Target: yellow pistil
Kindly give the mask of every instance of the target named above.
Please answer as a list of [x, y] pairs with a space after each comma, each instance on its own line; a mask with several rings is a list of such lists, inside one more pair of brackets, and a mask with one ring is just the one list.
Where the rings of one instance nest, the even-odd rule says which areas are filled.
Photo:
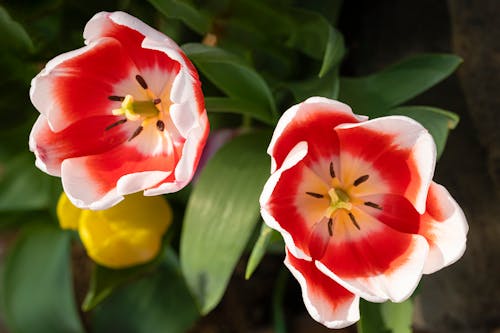
[[330, 188], [328, 192], [330, 199], [330, 204], [326, 212], [326, 217], [331, 217], [336, 210], [340, 209], [344, 209], [348, 211], [352, 210], [352, 204], [349, 197], [346, 192], [338, 188]]
[[132, 95], [126, 95], [124, 99], [121, 104], [121, 108], [112, 110], [112, 115], [123, 115], [129, 120], [134, 121], [142, 119], [147, 120], [145, 119], [153, 118], [157, 117], [160, 111], [159, 110], [154, 103], [153, 100], [139, 101], [135, 101]]

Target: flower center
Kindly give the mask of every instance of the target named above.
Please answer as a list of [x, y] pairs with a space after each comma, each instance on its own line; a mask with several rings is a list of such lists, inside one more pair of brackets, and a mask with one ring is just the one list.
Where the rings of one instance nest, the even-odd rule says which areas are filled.
[[139, 101], [135, 101], [132, 95], [126, 95], [119, 109], [115, 109], [112, 111], [113, 115], [123, 115], [129, 120], [134, 121], [142, 119], [147, 119], [157, 117], [159, 113], [159, 110], [153, 100]]
[[124, 96], [109, 96], [110, 101], [120, 101], [121, 105], [120, 108], [112, 110], [112, 114], [116, 116], [124, 116], [125, 118], [121, 119], [105, 128], [105, 131], [122, 124], [128, 121], [137, 121], [141, 120], [141, 124], [136, 129], [128, 140], [130, 141], [139, 135], [143, 130], [145, 126], [156, 120], [155, 124], [158, 131], [163, 132], [165, 128], [165, 122], [162, 120], [161, 99], [155, 97], [153, 93], [149, 88], [146, 82], [142, 76], [136, 74], [135, 78], [137, 82], [146, 92], [149, 99], [145, 100], [136, 101], [132, 95], [128, 94]]
[[[369, 180], [369, 174], [362, 175], [357, 178], [350, 184], [344, 184], [335, 174], [333, 163], [330, 163], [329, 172], [332, 179], [330, 187], [327, 193], [329, 199], [329, 203], [324, 214], [324, 218], [328, 220], [327, 224], [329, 236], [333, 236], [333, 227], [338, 213], [343, 211], [347, 216], [354, 227], [359, 230], [362, 228], [359, 225], [355, 215], [352, 210], [354, 206], [361, 204], [375, 209], [382, 210], [382, 207], [376, 203], [370, 202], [364, 202], [354, 197], [349, 193], [349, 189], [360, 186]], [[307, 195], [317, 199], [324, 199], [327, 195], [314, 192], [306, 192]]]

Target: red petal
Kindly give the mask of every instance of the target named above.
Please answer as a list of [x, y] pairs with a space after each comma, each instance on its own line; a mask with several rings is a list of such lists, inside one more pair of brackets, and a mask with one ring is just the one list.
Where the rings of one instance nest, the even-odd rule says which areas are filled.
[[[372, 186], [371, 179], [354, 188], [358, 195], [389, 193], [403, 195], [415, 206], [418, 212], [422, 213], [425, 209], [425, 200], [434, 169], [435, 159], [435, 147], [432, 137], [421, 125], [407, 117], [393, 116], [380, 118], [354, 125], [342, 125], [336, 128], [340, 143], [340, 149], [341, 177], [344, 184], [351, 184], [359, 177], [366, 175], [377, 180], [377, 186]], [[361, 169], [358, 165], [362, 165]]]
[[299, 282], [302, 290], [302, 296], [307, 309], [311, 316], [317, 321], [330, 328], [340, 328], [348, 326], [359, 320], [359, 298], [344, 288], [317, 269], [313, 261], [307, 261], [296, 258], [287, 249], [286, 253], [285, 264]]
[[359, 121], [348, 106], [339, 102], [317, 97], [311, 98], [298, 105], [294, 106], [284, 113], [279, 122], [274, 133], [268, 152], [272, 156], [275, 166], [272, 171], [280, 168], [284, 160], [292, 148], [298, 143], [302, 141], [307, 141], [309, 150], [308, 157], [313, 163], [323, 159], [331, 161], [338, 155], [338, 139], [333, 129], [338, 125], [344, 123], [356, 123]]
[[[398, 231], [408, 233], [417, 234], [420, 226], [420, 214], [416, 211], [414, 207], [406, 198], [399, 195], [387, 194], [382, 194], [380, 195], [374, 195], [364, 196], [359, 198], [362, 202], [358, 207], [365, 212], [369, 214], [385, 224]], [[374, 207], [374, 204], [380, 207]]]
[[432, 182], [428, 192], [426, 211], [421, 220], [421, 225], [419, 233], [426, 238], [430, 246], [429, 255], [425, 264], [424, 273], [429, 274], [438, 270], [455, 262], [463, 255], [466, 245], [466, 237], [468, 230], [466, 219], [461, 209], [445, 188], [438, 184]]
[[[274, 219], [279, 224], [279, 228], [283, 230], [290, 235], [292, 243], [287, 242], [287, 246], [296, 254], [295, 247], [307, 256], [312, 256], [310, 249], [314, 252], [323, 252], [319, 249], [310, 248], [311, 237], [317, 236], [321, 233], [313, 233], [314, 226], [321, 223], [324, 217], [324, 214], [329, 204], [329, 198], [327, 193], [328, 187], [323, 183], [322, 179], [301, 161], [296, 165], [289, 169], [282, 172], [280, 177], [276, 184], [268, 201], [261, 204]], [[311, 192], [324, 195], [324, 198], [315, 198], [305, 192]], [[327, 232], [326, 224], [323, 231]]]
[[106, 128], [122, 118], [114, 116], [103, 116], [86, 118], [71, 125], [59, 132], [53, 132], [50, 128], [46, 119], [43, 115], [40, 115], [32, 130], [30, 137], [30, 149], [34, 152], [39, 160], [38, 163], [42, 163], [46, 172], [53, 175], [60, 175], [60, 170], [61, 164], [64, 159], [90, 155], [100, 154], [112, 149], [123, 142], [127, 140], [130, 135], [130, 129], [124, 124], [115, 126], [106, 130]]
[[362, 297], [372, 301], [381, 301], [389, 299], [393, 301], [401, 301], [410, 296], [420, 279], [428, 247], [426, 241], [420, 236], [398, 232], [357, 209], [353, 210], [361, 230], [354, 228], [346, 218], [343, 222], [337, 218], [333, 236], [323, 257], [319, 261], [321, 270], [336, 280], [341, 284], [353, 292], [357, 292]]
[[142, 153], [139, 147], [134, 145], [134, 140], [127, 144], [123, 144], [103, 154], [82, 157], [65, 160], [62, 165], [62, 179], [64, 189], [74, 204], [82, 208], [105, 209], [121, 200], [123, 195], [129, 194], [155, 186], [163, 180], [173, 171], [175, 162], [174, 157], [166, 152], [152, 156]]
[[107, 98], [114, 93], [114, 86], [138, 71], [128, 56], [126, 51], [119, 42], [110, 38], [104, 38], [78, 50], [61, 55], [49, 62], [43, 71], [33, 79], [30, 94], [33, 103], [38, 110], [46, 116], [53, 130], [59, 131], [73, 123], [88, 117], [110, 115], [112, 109], [117, 107], [117, 103], [111, 101]]
[[85, 30], [84, 35], [86, 39], [93, 40], [104, 37], [112, 37], [119, 41], [128, 55], [134, 62], [148, 84], [158, 96], [166, 84], [171, 84], [169, 76], [173, 77], [179, 72], [180, 66], [179, 62], [172, 59], [164, 52], [143, 47], [143, 42], [146, 37], [153, 36], [167, 44], [165, 41], [168, 40], [168, 46], [174, 48], [177, 53], [183, 52], [166, 36], [153, 29], [137, 19], [125, 13], [115, 12], [117, 13], [101, 13], [96, 15], [88, 24]]

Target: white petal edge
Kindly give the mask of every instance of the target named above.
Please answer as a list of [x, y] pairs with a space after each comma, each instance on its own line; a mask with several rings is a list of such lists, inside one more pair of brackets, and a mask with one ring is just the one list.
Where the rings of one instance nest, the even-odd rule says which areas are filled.
[[53, 78], [51, 76], [52, 71], [59, 65], [68, 60], [74, 58], [91, 50], [95, 47], [109, 40], [110, 39], [102, 39], [83, 47], [61, 54], [50, 60], [40, 72], [31, 81], [31, 85], [29, 93], [31, 102], [40, 113], [45, 116], [52, 131], [57, 132], [62, 130], [70, 124], [60, 117], [63, 113], [59, 108], [55, 98], [53, 98], [52, 89]]
[[362, 126], [377, 132], [385, 133], [396, 136], [396, 144], [403, 148], [411, 148], [419, 175], [422, 181], [421, 185], [415, 200], [410, 200], [418, 212], [421, 214], [425, 213], [426, 200], [429, 187], [433, 177], [436, 160], [436, 146], [432, 137], [426, 129], [418, 122], [406, 116], [388, 116], [377, 118], [360, 123], [351, 123], [338, 125], [335, 129], [340, 130], [348, 129]]
[[60, 177], [61, 172], [60, 169], [56, 169], [50, 168], [44, 163], [40, 157], [40, 153], [37, 148], [35, 137], [40, 130], [44, 123], [48, 123], [46, 117], [42, 114], [40, 114], [32, 128], [29, 137], [29, 147], [30, 151], [34, 153], [36, 159], [35, 164], [39, 169], [48, 174], [54, 176]]
[[433, 223], [433, 235], [438, 237], [435, 243], [430, 246], [429, 254], [424, 266], [423, 274], [430, 274], [452, 264], [462, 257], [466, 248], [466, 238], [469, 228], [464, 214], [461, 208], [445, 188], [434, 182], [431, 186], [435, 186], [439, 194], [439, 200], [447, 201], [446, 204], [451, 206], [454, 212], [445, 221]]
[[301, 161], [307, 154], [308, 150], [308, 145], [306, 141], [301, 141], [291, 150], [285, 159], [280, 169], [276, 170], [270, 177], [265, 184], [263, 190], [259, 199], [261, 216], [266, 224], [271, 228], [279, 232], [282, 236], [288, 249], [297, 258], [310, 261], [311, 257], [307, 255], [295, 245], [291, 236], [286, 230], [282, 228], [278, 222], [269, 212], [266, 207], [283, 172], [291, 168]]
[[369, 118], [365, 116], [360, 116], [353, 113], [351, 108], [347, 105], [341, 102], [323, 97], [316, 97], [311, 97], [299, 104], [297, 104], [291, 107], [286, 111], [283, 114], [280, 118], [273, 133], [271, 141], [267, 150], [267, 152], [271, 157], [271, 173], [275, 172], [277, 167], [276, 162], [273, 156], [273, 152], [275, 144], [278, 139], [283, 133], [287, 127], [301, 110], [301, 106], [304, 104], [326, 104], [332, 106], [332, 110], [339, 111], [346, 114], [353, 115], [356, 119], [360, 121], [364, 121]]
[[300, 271], [293, 266], [289, 260], [289, 256], [287, 252], [284, 262], [285, 266], [289, 269], [292, 274], [297, 280], [301, 287], [303, 301], [309, 313], [313, 319], [331, 329], [340, 329], [352, 325], [360, 319], [359, 308], [359, 297], [355, 295], [353, 302], [349, 304], [345, 304], [337, 311], [333, 312], [329, 306], [329, 303], [318, 298], [314, 298], [309, 294], [307, 281]]
[[174, 172], [175, 178], [174, 182], [163, 183], [158, 186], [153, 188], [149, 188], [144, 191], [144, 195], [151, 196], [175, 192], [181, 189], [190, 182], [196, 170], [195, 165], [201, 156], [202, 150], [200, 145], [207, 137], [209, 129], [208, 119], [206, 113], [203, 113], [199, 118], [199, 126], [192, 129], [188, 134], [182, 150], [181, 157], [176, 166]]
[[371, 302], [384, 302], [388, 300], [398, 303], [402, 302], [411, 296], [418, 285], [423, 273], [423, 267], [429, 251], [429, 246], [425, 238], [419, 235], [412, 235], [417, 245], [410, 256], [408, 261], [394, 270], [391, 274], [380, 274], [375, 276], [349, 279], [341, 278], [319, 261], [315, 261], [316, 267], [331, 278], [348, 290]]

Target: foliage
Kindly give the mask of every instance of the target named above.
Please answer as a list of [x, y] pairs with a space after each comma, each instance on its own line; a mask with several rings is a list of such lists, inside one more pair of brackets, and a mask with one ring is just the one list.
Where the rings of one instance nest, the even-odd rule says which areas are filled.
[[[340, 64], [346, 53], [343, 35], [334, 25], [338, 12], [328, 15], [320, 7], [283, 0], [194, 1], [184, 0], [114, 1], [103, 4], [98, 1], [80, 3], [72, 1], [44, 0], [34, 5], [24, 1], [9, 1], [0, 7], [0, 68], [2, 72], [0, 109], [4, 121], [0, 124], [0, 138], [4, 143], [0, 148], [0, 228], [20, 231], [3, 264], [1, 302], [6, 323], [13, 332], [182, 332], [196, 320], [216, 307], [222, 298], [235, 266], [248, 247], [250, 255], [246, 276], [250, 278], [274, 240], [272, 231], [264, 226], [258, 230], [259, 214], [258, 197], [269, 174], [269, 159], [265, 153], [271, 132], [281, 113], [293, 104], [315, 95], [339, 99], [349, 104], [356, 113], [375, 117], [397, 114], [407, 115], [422, 123], [432, 135], [441, 155], [449, 131], [457, 125], [458, 117], [451, 112], [428, 106], [413, 106], [404, 104], [450, 75], [462, 61], [457, 56], [440, 54], [417, 55], [365, 77], [341, 77]], [[114, 270], [94, 265], [87, 295], [82, 305], [83, 311], [91, 311], [92, 325], [84, 329], [75, 296], [70, 262], [72, 246], [80, 246], [72, 233], [57, 228], [54, 211], [61, 188], [59, 179], [45, 175], [33, 166], [34, 157], [27, 152], [29, 131], [38, 114], [28, 99], [30, 80], [48, 60], [58, 54], [81, 46], [81, 33], [86, 20], [100, 10], [125, 10], [169, 34], [182, 48], [200, 72], [213, 130], [227, 126], [245, 129], [246, 133], [230, 141], [208, 161], [192, 190], [165, 196], [175, 202], [174, 214], [183, 227], [171, 229], [178, 233], [164, 238], [164, 250], [152, 263], [128, 269]], [[362, 317], [359, 332], [406, 332], [411, 318], [412, 304], [408, 301], [401, 304], [361, 304]], [[339, 9], [338, 1], [320, 1], [322, 5]], [[214, 35], [216, 46], [208, 45], [208, 35]]]

